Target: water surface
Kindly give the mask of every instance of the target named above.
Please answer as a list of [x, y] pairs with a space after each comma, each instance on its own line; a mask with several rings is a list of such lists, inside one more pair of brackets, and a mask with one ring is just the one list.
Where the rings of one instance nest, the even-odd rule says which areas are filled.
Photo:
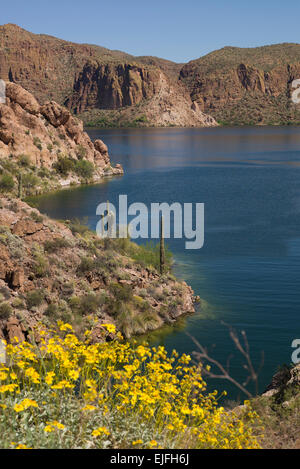
[[[241, 381], [245, 373], [222, 320], [238, 329], [246, 331], [254, 361], [259, 363], [262, 350], [266, 357], [260, 381], [262, 391], [280, 364], [291, 362], [291, 340], [300, 337], [299, 317], [300, 297], [299, 281], [300, 265], [300, 128], [285, 127], [281, 128], [156, 129], [89, 130], [90, 138], [102, 138], [108, 146], [112, 160], [123, 164], [125, 176], [112, 179], [98, 185], [75, 188], [39, 198], [39, 206], [42, 211], [56, 218], [88, 217], [89, 225], [94, 228], [99, 218], [95, 216], [96, 205], [107, 200], [117, 204], [118, 194], [128, 194], [128, 202], [145, 202], [149, 207], [151, 202], [205, 202], [205, 245], [200, 251], [184, 250], [184, 240], [170, 240], [169, 245], [174, 253], [176, 263], [174, 267], [176, 274], [187, 281], [202, 299], [202, 310], [171, 327], [155, 335], [150, 340], [163, 344], [169, 349], [175, 348], [180, 352], [191, 352], [196, 348], [185, 333], [188, 332], [209, 349], [214, 357], [224, 362], [232, 352], [231, 371]], [[215, 382], [216, 387], [226, 387], [224, 382]]]

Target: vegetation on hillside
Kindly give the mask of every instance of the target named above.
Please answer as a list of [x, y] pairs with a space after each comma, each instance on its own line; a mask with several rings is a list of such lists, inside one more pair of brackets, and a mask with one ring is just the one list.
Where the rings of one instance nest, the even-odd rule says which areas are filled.
[[217, 50], [188, 63], [195, 67], [195, 71], [209, 73], [228, 70], [242, 63], [245, 63], [259, 68], [265, 71], [269, 71], [278, 65], [298, 63], [300, 54], [300, 44], [292, 43], [283, 43], [278, 44], [249, 48], [243, 48], [228, 46]]
[[104, 110], [96, 109], [84, 112], [78, 116], [84, 123], [86, 127], [109, 128], [128, 128], [147, 127], [149, 123], [146, 116], [138, 106], [134, 109], [129, 107], [127, 108], [115, 110]]
[[[274, 449], [300, 449], [300, 439], [299, 435], [300, 421], [300, 387], [298, 383], [298, 386], [289, 387], [284, 385], [278, 393], [271, 396], [263, 395], [251, 400], [251, 405], [260, 417], [260, 423], [256, 429], [257, 424], [253, 424], [253, 433], [260, 437], [260, 441], [263, 448]], [[266, 429], [261, 435], [261, 424]]]
[[223, 108], [214, 112], [214, 116], [220, 125], [241, 126], [264, 125], [278, 125], [282, 126], [291, 125], [300, 125], [300, 109], [296, 106], [292, 104], [290, 99], [285, 95], [281, 95], [277, 97], [262, 95], [258, 95], [252, 92], [245, 92], [241, 100], [229, 104]]
[[[120, 239], [100, 238], [83, 223], [75, 219], [62, 224], [51, 220], [23, 202], [16, 200], [0, 199], [0, 257], [2, 268], [0, 272], [0, 327], [7, 335], [7, 320], [13, 315], [26, 331], [30, 331], [37, 318], [50, 328], [58, 319], [72, 323], [79, 335], [95, 320], [100, 324], [108, 319], [115, 324], [125, 337], [129, 337], [159, 328], [166, 323], [173, 323], [176, 318], [183, 314], [194, 311], [192, 290], [183, 282], [177, 281], [170, 271], [172, 260], [171, 254], [166, 247], [164, 273], [160, 274], [160, 259], [159, 246], [152, 243], [140, 246], [126, 238]], [[19, 276], [17, 285], [13, 286], [7, 271]]]
[[[94, 165], [87, 160], [82, 158], [77, 160], [65, 155], [61, 155], [56, 163], [49, 169], [45, 167], [39, 168], [31, 163], [30, 158], [26, 155], [20, 155], [17, 160], [10, 158], [1, 158], [0, 165], [0, 193], [8, 195], [25, 197], [33, 195], [44, 193], [61, 188], [61, 180], [71, 176], [75, 181], [82, 182], [88, 182], [92, 180], [95, 170]], [[22, 191], [21, 195], [19, 192], [20, 177], [21, 177]]]

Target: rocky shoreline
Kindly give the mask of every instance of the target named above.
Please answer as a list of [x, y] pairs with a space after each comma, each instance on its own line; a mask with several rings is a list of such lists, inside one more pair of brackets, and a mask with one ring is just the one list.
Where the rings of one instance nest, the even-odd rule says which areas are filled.
[[69, 185], [91, 182], [97, 182], [106, 176], [124, 174], [121, 165], [112, 166], [107, 147], [103, 141], [98, 139], [93, 143], [83, 128], [83, 123], [72, 115], [67, 109], [53, 101], [40, 105], [33, 95], [18, 85], [7, 82], [6, 87], [6, 102], [0, 105], [0, 173], [2, 177], [0, 181], [0, 190], [5, 193], [11, 192], [12, 196], [18, 194], [18, 176], [22, 178], [23, 195], [32, 195], [45, 192]]
[[194, 298], [192, 289], [185, 283], [177, 280], [169, 273], [162, 275], [152, 265], [146, 265], [140, 260], [142, 248], [128, 240], [104, 240], [97, 237], [95, 233], [83, 226], [72, 222], [60, 223], [42, 215], [39, 211], [18, 199], [1, 197], [0, 202], [0, 337], [12, 341], [15, 336], [21, 341], [31, 336], [40, 323], [50, 325], [62, 320], [70, 322], [80, 335], [86, 328], [92, 328], [92, 337], [95, 342], [102, 336], [99, 332], [103, 323], [112, 323], [126, 337], [154, 330], [165, 324], [170, 324], [183, 314], [194, 312]]

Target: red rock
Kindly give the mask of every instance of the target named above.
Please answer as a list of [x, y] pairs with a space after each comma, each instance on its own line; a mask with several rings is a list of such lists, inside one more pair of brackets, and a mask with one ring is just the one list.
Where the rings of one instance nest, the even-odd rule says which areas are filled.
[[16, 268], [16, 269], [12, 271], [8, 271], [6, 275], [6, 280], [10, 288], [23, 290], [24, 282], [24, 270], [21, 268]]
[[6, 85], [6, 95], [10, 100], [12, 102], [19, 104], [23, 109], [31, 114], [37, 115], [40, 110], [40, 106], [32, 94], [31, 94], [19, 85], [12, 83], [8, 82]]
[[53, 101], [51, 101], [42, 106], [41, 105], [40, 111], [43, 116], [55, 127], [58, 127], [62, 125], [65, 125], [69, 119], [70, 119], [71, 115], [69, 111]]
[[6, 328], [8, 336], [9, 341], [10, 343], [14, 343], [17, 338], [17, 341], [22, 342], [26, 339], [22, 331], [21, 325], [20, 324], [17, 318], [13, 317], [11, 317], [7, 322]]
[[21, 219], [13, 226], [12, 232], [16, 235], [22, 237], [22, 236], [31, 235], [39, 231], [43, 228], [43, 224], [41, 223], [37, 223], [32, 220], [28, 219]]

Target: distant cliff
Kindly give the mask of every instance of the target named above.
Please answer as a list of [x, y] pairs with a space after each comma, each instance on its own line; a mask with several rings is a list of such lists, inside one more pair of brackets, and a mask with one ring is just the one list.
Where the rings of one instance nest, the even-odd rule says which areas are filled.
[[300, 108], [291, 101], [291, 85], [294, 79], [300, 78], [300, 45], [288, 43], [252, 48], [225, 47], [185, 64], [179, 64], [155, 57], [137, 57], [118, 51], [112, 51], [99, 46], [69, 42], [45, 35], [33, 34], [15, 25], [9, 24], [0, 27], [0, 78], [19, 84], [35, 95], [40, 104], [53, 100], [62, 105], [91, 125], [104, 126], [208, 126], [217, 125], [216, 121], [223, 124], [246, 125], [300, 124]]
[[190, 62], [182, 67], [180, 74], [180, 80], [188, 87], [192, 100], [198, 103], [202, 111], [210, 114], [220, 121], [225, 123], [238, 125], [243, 124], [277, 124], [300, 123], [300, 108], [291, 101], [291, 85], [293, 80], [300, 78], [300, 44], [279, 44], [277, 45], [247, 49], [228, 47], [213, 52], [199, 59]]
[[155, 69], [148, 70], [144, 67], [128, 64], [113, 64], [101, 65], [93, 63], [86, 63], [79, 75], [75, 77], [74, 92], [70, 98], [66, 100], [66, 105], [76, 113], [80, 113], [92, 108], [107, 109], [118, 109], [127, 106], [134, 106], [140, 103], [144, 99], [151, 99], [156, 92], [157, 83], [159, 79], [159, 70]]
[[[65, 105], [69, 110], [83, 118], [86, 123], [89, 119], [108, 121], [113, 125], [182, 126], [206, 126], [217, 125], [213, 118], [203, 115], [201, 110], [192, 106], [192, 101], [185, 87], [178, 84], [179, 64], [153, 57], [134, 57], [122, 52], [109, 50], [98, 46], [75, 44], [48, 36], [32, 34], [15, 25], [9, 24], [0, 27], [0, 78], [17, 83], [35, 95], [41, 104], [49, 100]], [[171, 96], [170, 99], [163, 91], [163, 104], [161, 98], [162, 83], [168, 82], [171, 94], [179, 96], [180, 108]], [[111, 119], [111, 111], [118, 111], [118, 115]], [[164, 116], [160, 117], [162, 111]], [[87, 113], [91, 111], [91, 116]]]

